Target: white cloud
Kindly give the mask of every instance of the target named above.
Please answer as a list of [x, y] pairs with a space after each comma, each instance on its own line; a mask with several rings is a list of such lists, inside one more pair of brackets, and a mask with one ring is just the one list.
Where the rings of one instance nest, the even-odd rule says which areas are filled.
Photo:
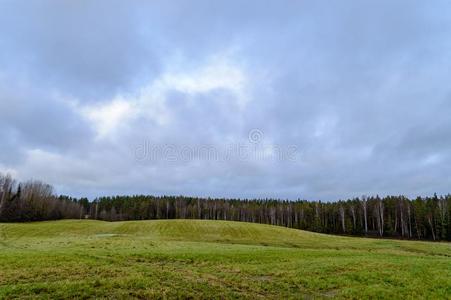
[[167, 72], [162, 77], [155, 85], [161, 88], [169, 90], [173, 89], [190, 95], [210, 92], [217, 89], [223, 89], [228, 90], [236, 96], [233, 100], [237, 101], [240, 108], [244, 108], [249, 99], [246, 91], [248, 83], [248, 79], [244, 71], [238, 66], [227, 61], [227, 59], [221, 58], [216, 58], [201, 67], [190, 72], [179, 73]]
[[127, 119], [131, 117], [134, 113], [132, 102], [120, 98], [116, 98], [110, 102], [104, 104], [89, 106], [82, 107], [80, 111], [83, 116], [92, 122], [97, 132], [98, 138], [103, 138], [112, 135]]
[[243, 110], [250, 99], [248, 91], [248, 78], [242, 68], [222, 56], [216, 56], [199, 67], [188, 71], [167, 71], [147, 85], [143, 87], [133, 94], [121, 94], [110, 100], [100, 104], [80, 105], [80, 101], [70, 101], [75, 109], [86, 119], [91, 123], [96, 132], [99, 139], [114, 138], [123, 127], [128, 126], [128, 122], [137, 118], [142, 118], [152, 121], [158, 126], [164, 126], [170, 123], [173, 117], [172, 109], [167, 102], [169, 93], [175, 91], [182, 93], [187, 96], [186, 101], [194, 101], [195, 96], [205, 94], [217, 90], [225, 90], [234, 96], [227, 99], [231, 102], [225, 104], [237, 107], [239, 111]]
[[433, 154], [429, 154], [424, 158], [422, 159], [420, 163], [424, 166], [427, 166], [439, 164], [442, 160], [442, 155], [437, 153], [431, 153]]

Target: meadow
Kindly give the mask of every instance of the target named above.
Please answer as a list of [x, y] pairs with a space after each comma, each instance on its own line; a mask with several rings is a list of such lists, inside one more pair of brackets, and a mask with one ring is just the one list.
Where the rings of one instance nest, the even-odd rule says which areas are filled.
[[451, 299], [451, 243], [445, 243], [358, 238], [327, 235], [267, 225], [226, 221], [182, 220], [168, 220], [109, 222], [86, 220], [66, 220], [32, 223], [0, 223], [0, 299], [24, 298], [29, 299], [102, 298], [171, 299], [175, 298], [208, 299], [240, 298], [249, 299], [267, 298], [272, 299], [370, 298], [405, 299], [417, 298], [440, 299]]

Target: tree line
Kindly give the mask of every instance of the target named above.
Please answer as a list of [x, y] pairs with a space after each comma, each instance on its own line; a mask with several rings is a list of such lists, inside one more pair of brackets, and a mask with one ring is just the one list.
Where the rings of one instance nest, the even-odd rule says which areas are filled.
[[11, 177], [0, 175], [0, 221], [32, 221], [71, 218], [85, 218], [110, 221], [165, 219], [199, 219], [241, 221], [275, 225], [324, 233], [363, 236], [372, 236], [427, 240], [451, 240], [451, 195], [442, 196], [420, 197], [409, 199], [404, 196], [362, 197], [334, 202], [311, 201], [301, 200], [294, 201], [271, 199], [219, 199], [176, 196], [148, 196], [144, 195], [101, 197], [90, 201], [86, 198], [77, 199], [65, 196], [54, 196], [49, 185], [34, 181], [17, 185]]
[[22, 222], [31, 221], [54, 220], [68, 218], [79, 218], [83, 215], [84, 207], [79, 200], [61, 196], [59, 197], [54, 194], [52, 186], [39, 181], [30, 181], [22, 183], [18, 183], [9, 175], [4, 175], [0, 173], [0, 222]]

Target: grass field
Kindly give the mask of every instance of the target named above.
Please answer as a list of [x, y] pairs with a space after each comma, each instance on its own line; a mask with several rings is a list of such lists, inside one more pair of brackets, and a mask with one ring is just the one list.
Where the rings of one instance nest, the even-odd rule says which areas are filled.
[[265, 225], [233, 222], [180, 220], [111, 222], [70, 220], [63, 221], [17, 224], [0, 224], [0, 298], [172, 298], [272, 298], [276, 299], [291, 298], [390, 298], [407, 299], [412, 298], [451, 299], [451, 244], [355, 238], [331, 236]]

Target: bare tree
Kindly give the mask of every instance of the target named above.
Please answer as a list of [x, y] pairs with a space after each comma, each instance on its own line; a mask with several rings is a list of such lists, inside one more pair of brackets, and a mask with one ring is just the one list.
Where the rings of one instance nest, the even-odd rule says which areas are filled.
[[382, 237], [384, 233], [384, 205], [381, 199], [377, 199], [376, 202], [376, 210], [375, 208], [376, 217], [379, 233], [380, 236]]
[[404, 208], [403, 210], [404, 203], [404, 199], [400, 199], [399, 203], [400, 209], [400, 214], [401, 230], [401, 234], [404, 238], [405, 234], [405, 230], [406, 226], [405, 227], [404, 212]]
[[350, 205], [349, 209], [350, 209], [353, 225], [353, 229], [355, 232], [356, 228], [356, 216], [355, 207], [354, 205]]
[[441, 197], [437, 202], [439, 214], [441, 229], [441, 238], [445, 238], [445, 233], [446, 235], [445, 229], [445, 225], [446, 215], [448, 210], [447, 203], [445, 199]]
[[411, 206], [410, 202], [407, 202], [407, 212], [408, 224], [409, 234], [409, 238], [413, 237], [412, 236], [412, 232], [411, 215]]
[[431, 228], [431, 232], [433, 237], [433, 240], [436, 240], [436, 236], [435, 234], [433, 222], [433, 218], [432, 213], [428, 213], [427, 215], [427, 219], [429, 224]]
[[364, 221], [365, 234], [369, 233], [368, 232], [368, 217], [367, 219], [368, 213], [368, 204], [366, 196], [362, 196], [362, 205]]
[[340, 216], [342, 227], [343, 232], [346, 232], [345, 225], [345, 211], [342, 205], [340, 205], [339, 210]]

